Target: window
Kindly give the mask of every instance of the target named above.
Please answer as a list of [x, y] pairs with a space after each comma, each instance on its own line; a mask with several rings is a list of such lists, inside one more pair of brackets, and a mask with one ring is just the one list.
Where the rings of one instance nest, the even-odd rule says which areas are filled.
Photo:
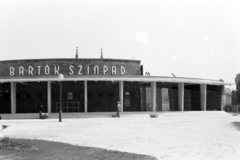
[[92, 98], [92, 93], [90, 91], [88, 94], [88, 98]]
[[103, 98], [103, 93], [101, 92], [98, 93], [98, 98]]
[[29, 93], [27, 94], [26, 95], [26, 99], [31, 99], [31, 97], [32, 97], [30, 93]]
[[41, 93], [37, 93], [37, 97], [39, 98], [42, 98], [43, 96], [43, 94]]
[[114, 93], [112, 92], [109, 93], [109, 98], [114, 98]]

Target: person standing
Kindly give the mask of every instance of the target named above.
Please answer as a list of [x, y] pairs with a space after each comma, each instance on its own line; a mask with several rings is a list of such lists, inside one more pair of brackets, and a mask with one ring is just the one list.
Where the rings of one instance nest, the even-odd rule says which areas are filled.
[[119, 113], [121, 110], [121, 106], [119, 101], [117, 101], [117, 111], [116, 115], [112, 115], [112, 117], [119, 117], [120, 119], [120, 114]]

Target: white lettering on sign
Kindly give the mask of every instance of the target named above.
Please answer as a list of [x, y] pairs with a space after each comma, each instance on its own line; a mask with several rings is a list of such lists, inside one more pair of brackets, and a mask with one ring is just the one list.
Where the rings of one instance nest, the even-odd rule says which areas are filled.
[[103, 68], [103, 74], [106, 75], [104, 74], [108, 71], [108, 67], [104, 65]]
[[[115, 75], [119, 74], [122, 75], [126, 74], [126, 70], [124, 66], [110, 66], [106, 65], [100, 66], [97, 65], [93, 66], [82, 66], [81, 64], [77, 66], [73, 65], [65, 66], [69, 68], [62, 69], [66, 71], [68, 75], [89, 75], [91, 74], [96, 75], [103, 74], [101, 75], [106, 75], [110, 74], [111, 75]], [[33, 66], [31, 65], [27, 66], [9, 67], [9, 75], [11, 76], [15, 76], [16, 70], [18, 75], [18, 76], [22, 76], [26, 75], [30, 76], [39, 75], [59, 75], [61, 71], [60, 72], [61, 66], [62, 65], [55, 65], [49, 66], [47, 63], [46, 66]]]
[[50, 71], [50, 68], [47, 64], [45, 67], [45, 75], [49, 75]]
[[82, 75], [82, 66], [81, 65], [77, 66], [79, 67], [79, 70], [78, 75]]
[[22, 75], [23, 77], [24, 73], [24, 68], [25, 67], [21, 66], [19, 68], [19, 76]]
[[87, 68], [87, 73], [89, 76], [89, 65]]
[[73, 75], [74, 74], [73, 70], [74, 66], [70, 65], [69, 68], [70, 72], [69, 70], [69, 75]]
[[12, 67], [10, 67], [10, 76], [14, 76], [14, 70], [16, 70]]
[[112, 66], [112, 75], [116, 75], [116, 66]]
[[28, 75], [33, 75], [33, 70], [34, 70], [32, 66], [29, 66], [28, 73]]
[[38, 70], [38, 75], [42, 74], [41, 73], [40, 70], [41, 66], [37, 66]]
[[54, 67], [55, 71], [54, 69], [55, 75], [59, 75], [59, 71], [60, 67], [58, 66], [56, 66]]
[[125, 74], [125, 69], [122, 65], [121, 68], [121, 75]]
[[97, 75], [95, 74], [99, 75], [99, 68], [100, 67], [96, 66], [94, 68], [94, 75]]

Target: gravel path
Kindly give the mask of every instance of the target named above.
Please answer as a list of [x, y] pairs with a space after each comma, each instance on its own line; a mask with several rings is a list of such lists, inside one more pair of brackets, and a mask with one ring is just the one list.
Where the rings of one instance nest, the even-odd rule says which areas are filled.
[[89, 146], [129, 152], [150, 155], [157, 157], [159, 159], [195, 159], [199, 160], [206, 159], [215, 159], [219, 160], [240, 159], [240, 131], [235, 128], [231, 123], [234, 122], [240, 122], [240, 116], [234, 116], [222, 111], [212, 111], [207, 112], [171, 112], [160, 114], [158, 118], [149, 118], [149, 115], [143, 116], [115, 118], [90, 118], [68, 119], [63, 119], [63, 122], [58, 122], [58, 119], [34, 120], [1, 120], [0, 124], [8, 124], [12, 126], [3, 131], [3, 134], [11, 138], [18, 138], [41, 139], [69, 143], [74, 145]]

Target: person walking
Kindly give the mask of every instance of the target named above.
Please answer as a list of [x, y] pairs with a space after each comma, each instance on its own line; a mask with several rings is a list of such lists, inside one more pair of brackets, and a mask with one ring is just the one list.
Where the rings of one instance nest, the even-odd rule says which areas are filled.
[[112, 117], [116, 117], [120, 118], [120, 114], [119, 113], [121, 109], [121, 105], [119, 101], [117, 101], [118, 105], [117, 103], [117, 111], [116, 115], [112, 115]]

